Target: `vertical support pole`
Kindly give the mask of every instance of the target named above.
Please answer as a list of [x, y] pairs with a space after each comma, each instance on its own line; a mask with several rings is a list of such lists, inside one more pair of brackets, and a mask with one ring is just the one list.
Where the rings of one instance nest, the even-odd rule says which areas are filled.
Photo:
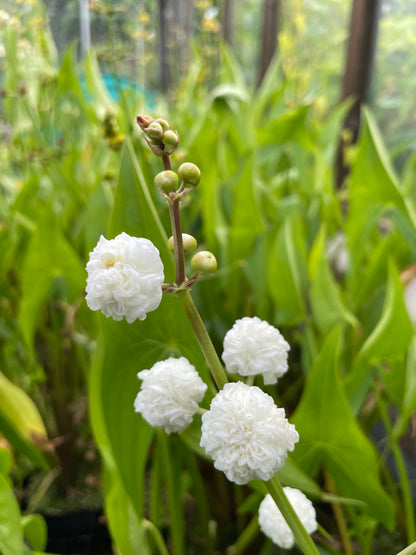
[[[356, 142], [359, 133], [361, 105], [367, 100], [373, 67], [379, 16], [380, 0], [353, 0], [350, 24], [350, 31], [347, 49], [345, 69], [341, 95], [341, 102], [352, 97], [354, 102], [344, 122], [344, 130], [350, 130], [352, 144]], [[348, 168], [345, 163], [343, 154], [344, 148], [344, 142], [341, 138], [338, 148], [336, 163], [336, 187], [340, 189], [348, 173]]]
[[263, 13], [262, 36], [261, 53], [259, 63], [258, 87], [260, 85], [265, 75], [271, 60], [276, 51], [277, 45], [278, 16], [279, 0], [263, 0]]
[[225, 0], [224, 5], [223, 25], [222, 29], [222, 33], [224, 41], [231, 47], [233, 43], [233, 22], [234, 4], [234, 0]]
[[80, 50], [81, 58], [84, 58], [88, 52], [90, 48], [90, 25], [89, 8], [89, 4], [88, 0], [79, 0], [80, 29]]

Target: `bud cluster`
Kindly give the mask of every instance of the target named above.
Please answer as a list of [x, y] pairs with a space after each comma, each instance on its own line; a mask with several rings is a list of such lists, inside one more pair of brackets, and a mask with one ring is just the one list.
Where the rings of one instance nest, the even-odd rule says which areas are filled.
[[[179, 168], [177, 173], [169, 169], [158, 173], [154, 179], [154, 186], [163, 194], [168, 195], [176, 191], [178, 195], [180, 195], [187, 193], [194, 189], [199, 184], [200, 178], [200, 170], [195, 164], [189, 163], [184, 163]], [[182, 180], [181, 184], [179, 188], [179, 178]]]
[[[217, 268], [217, 262], [214, 255], [208, 251], [201, 251], [193, 255], [189, 265], [196, 274], [188, 281], [185, 274], [184, 255], [194, 252], [197, 247], [197, 241], [193, 236], [181, 233], [181, 228], [179, 214], [177, 206], [183, 195], [191, 191], [199, 184], [201, 176], [200, 169], [195, 164], [188, 162], [182, 163], [176, 172], [170, 169], [170, 160], [163, 159], [165, 170], [158, 173], [154, 179], [154, 185], [168, 201], [171, 213], [172, 229], [176, 231], [176, 246], [173, 235], [168, 242], [168, 249], [175, 255], [175, 283], [180, 286], [184, 283], [189, 288], [200, 276], [214, 273]], [[178, 148], [179, 140], [178, 133], [170, 128], [169, 123], [163, 118], [154, 119], [150, 116], [139, 114], [136, 119], [137, 123], [146, 135], [145, 140], [154, 154], [163, 157], [168, 156]], [[164, 291], [173, 291], [174, 287], [168, 286]]]
[[177, 132], [169, 128], [168, 122], [163, 118], [155, 119], [149, 116], [139, 114], [136, 119], [137, 123], [144, 132], [146, 136], [146, 141], [153, 153], [158, 156], [170, 155], [178, 148], [179, 142], [179, 136]]

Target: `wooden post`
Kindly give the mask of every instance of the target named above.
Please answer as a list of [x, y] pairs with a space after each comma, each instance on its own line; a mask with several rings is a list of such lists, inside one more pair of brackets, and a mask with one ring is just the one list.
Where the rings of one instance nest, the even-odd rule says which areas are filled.
[[224, 5], [223, 25], [222, 30], [223, 38], [226, 43], [231, 47], [233, 42], [233, 24], [234, 0], [225, 0]]
[[[380, 0], [353, 0], [350, 24], [350, 31], [347, 50], [346, 62], [341, 97], [341, 102], [349, 98], [353, 98], [354, 102], [344, 122], [344, 130], [350, 130], [352, 144], [356, 142], [359, 130], [361, 105], [367, 100], [373, 66], [378, 24]], [[343, 154], [344, 142], [341, 138], [338, 148], [336, 164], [336, 184], [337, 188], [341, 187], [349, 170], [345, 163]]]
[[258, 87], [260, 85], [265, 75], [271, 60], [276, 51], [277, 45], [278, 16], [279, 0], [263, 0], [263, 14], [262, 37], [261, 53], [259, 63]]

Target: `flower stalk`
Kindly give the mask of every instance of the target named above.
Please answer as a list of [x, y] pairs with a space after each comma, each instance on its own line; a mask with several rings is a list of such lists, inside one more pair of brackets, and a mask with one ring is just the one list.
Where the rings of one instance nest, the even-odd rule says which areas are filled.
[[185, 266], [183, 242], [180, 215], [180, 201], [177, 197], [173, 199], [169, 198], [168, 202], [174, 243], [174, 253], [175, 275], [175, 284], [179, 287], [183, 284], [186, 279], [185, 272]]
[[265, 483], [266, 487], [293, 533], [295, 539], [305, 555], [319, 555], [319, 552], [310, 535], [306, 531], [289, 501], [288, 500], [276, 475]]
[[[195, 335], [217, 388], [222, 391], [228, 382], [224, 368], [192, 298], [190, 289], [196, 279], [192, 278], [187, 281], [185, 270], [185, 258], [180, 215], [180, 201], [182, 196], [198, 185], [200, 178], [200, 171], [195, 165], [187, 163], [182, 165], [179, 169], [179, 177], [184, 180], [179, 189], [170, 191], [166, 190], [161, 192], [168, 202], [174, 247], [175, 283], [164, 287], [164, 291], [174, 293], [179, 299]], [[317, 548], [301, 522], [285, 494], [278, 478], [275, 476], [264, 483], [276, 504], [292, 531], [294, 538], [305, 555], [319, 555]], [[137, 119], [140, 126], [150, 138], [147, 142], [154, 153], [162, 158], [165, 171], [171, 171], [170, 155], [179, 143], [179, 137], [175, 131], [168, 136], [166, 131], [162, 134], [161, 142], [151, 136], [160, 131], [156, 125], [148, 131], [154, 119], [139, 115]], [[246, 540], [250, 538], [258, 520], [253, 518]], [[209, 272], [216, 270], [216, 261], [211, 253], [207, 253], [215, 262]], [[234, 548], [234, 552], [238, 552], [237, 544]], [[185, 184], [192, 185], [186, 189]], [[177, 542], [179, 550], [182, 546]], [[163, 450], [166, 458], [166, 449]], [[156, 120], [162, 124], [161, 120]]]
[[203, 322], [192, 298], [190, 291], [184, 290], [177, 294], [199, 344], [202, 352], [218, 389], [221, 390], [228, 381], [225, 372]]
[[398, 553], [396, 554], [399, 555], [414, 555], [416, 552], [416, 541]]

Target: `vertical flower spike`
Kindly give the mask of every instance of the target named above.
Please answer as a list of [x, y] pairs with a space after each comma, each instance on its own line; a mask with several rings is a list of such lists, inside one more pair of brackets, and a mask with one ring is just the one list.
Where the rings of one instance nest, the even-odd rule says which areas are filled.
[[278, 329], [256, 317], [245, 317], [236, 321], [232, 329], [228, 331], [224, 339], [224, 349], [222, 357], [228, 372], [246, 376], [262, 374], [266, 385], [275, 383], [288, 369], [288, 353], [290, 347], [281, 334]]
[[238, 382], [236, 383], [227, 383], [212, 401], [210, 410], [202, 415], [202, 432], [200, 444], [213, 459], [215, 467], [225, 473], [228, 479], [240, 485], [254, 479], [269, 480], [283, 465], [287, 457], [287, 452], [292, 451], [299, 437], [295, 427], [286, 420], [284, 409], [276, 407], [273, 398], [257, 387]]
[[[270, 494], [267, 494], [259, 508], [259, 523], [261, 531], [281, 548], [288, 549], [292, 548], [295, 542], [294, 536], [292, 532]], [[315, 510], [311, 502], [300, 490], [288, 487], [282, 489], [308, 534], [311, 534], [317, 530], [317, 523]]]
[[132, 237], [123, 232], [114, 239], [108, 240], [101, 236], [97, 245], [91, 253], [87, 266], [88, 274], [86, 292], [86, 302], [91, 310], [101, 310], [104, 315], [118, 321], [124, 318], [131, 323], [137, 319], [144, 320], [147, 313], [154, 310], [159, 306], [162, 296], [162, 284], [164, 280], [163, 265], [157, 248], [148, 239]]
[[164, 428], [167, 433], [180, 432], [190, 425], [194, 415], [198, 408], [198, 404], [203, 399], [207, 386], [202, 380], [194, 367], [184, 356], [178, 359], [172, 358], [156, 363], [150, 370], [142, 370], [137, 376], [143, 381], [141, 390], [138, 394], [134, 404], [136, 412], [140, 412], [146, 421], [153, 426]]

